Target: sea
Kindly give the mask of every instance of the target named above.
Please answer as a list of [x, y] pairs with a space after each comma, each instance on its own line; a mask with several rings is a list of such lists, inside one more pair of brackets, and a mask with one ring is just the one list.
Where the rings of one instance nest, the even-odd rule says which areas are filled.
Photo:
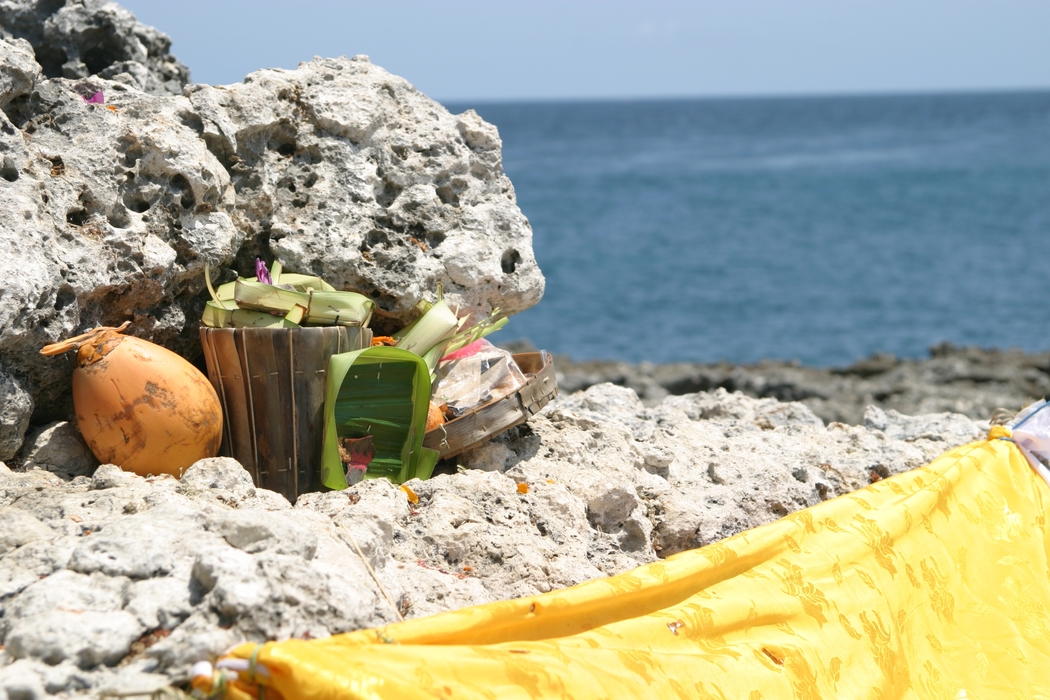
[[534, 252], [546, 279], [546, 294], [536, 306], [511, 318], [500, 340], [527, 339], [539, 348], [583, 359], [754, 363], [763, 359], [787, 360], [818, 367], [843, 366], [878, 352], [919, 359], [940, 343], [1038, 351], [1050, 349], [1050, 92], [827, 97], [453, 104], [453, 112], [471, 108], [498, 127], [503, 143], [503, 165], [533, 231]]

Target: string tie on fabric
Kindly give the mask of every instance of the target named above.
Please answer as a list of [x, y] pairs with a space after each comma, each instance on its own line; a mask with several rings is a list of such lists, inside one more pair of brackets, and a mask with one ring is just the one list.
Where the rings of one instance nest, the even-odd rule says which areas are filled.
[[1005, 426], [999, 425], [993, 425], [989, 431], [987, 437], [988, 440], [1003, 439], [1012, 439], [1012, 431]]

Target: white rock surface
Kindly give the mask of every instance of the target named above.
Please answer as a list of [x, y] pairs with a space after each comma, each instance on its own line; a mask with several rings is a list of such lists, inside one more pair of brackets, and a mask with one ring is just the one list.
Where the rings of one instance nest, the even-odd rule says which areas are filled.
[[[46, 78], [25, 40], [0, 41], [0, 279], [0, 458], [9, 459], [22, 444], [31, 414], [36, 425], [69, 418], [70, 358], [41, 358], [40, 347], [93, 327], [133, 321], [129, 333], [150, 339], [191, 358], [199, 351], [198, 325], [205, 298], [203, 271], [208, 264], [222, 280], [254, 273], [255, 256], [279, 260], [286, 270], [320, 275], [338, 287], [370, 295], [380, 308], [376, 323], [397, 327], [410, 320], [420, 299], [433, 298], [440, 283], [449, 302], [484, 313], [497, 306], [513, 314], [538, 302], [545, 286], [531, 248], [531, 228], [515, 203], [514, 190], [502, 169], [498, 132], [472, 112], [454, 116], [401, 79], [361, 58], [315, 59], [294, 70], [260, 70], [234, 86], [188, 86], [184, 95], [157, 96], [139, 90], [135, 80]], [[83, 96], [102, 90], [107, 104], [87, 104]]]
[[[6, 281], [0, 292], [0, 354], [3, 371], [16, 378], [31, 396], [40, 417], [67, 417], [71, 359], [42, 358], [38, 351], [44, 345], [96, 325], [117, 325], [127, 319], [134, 322], [132, 332], [185, 351], [188, 345], [187, 327], [198, 322], [192, 309], [205, 264], [228, 264], [244, 237], [224, 210], [235, 207], [229, 175], [191, 128], [182, 124], [192, 109], [185, 97], [153, 97], [120, 83], [99, 80], [94, 83], [118, 111], [83, 101], [74, 82], [61, 79], [45, 80], [37, 73], [31, 90], [15, 95], [0, 114], [0, 151], [8, 167], [0, 180], [0, 273]], [[0, 46], [0, 75], [8, 72], [10, 43]]]
[[97, 460], [75, 426], [67, 421], [58, 421], [44, 426], [27, 436], [20, 455], [22, 466], [28, 469], [38, 467], [42, 469], [58, 471], [69, 477], [91, 475], [99, 465]]
[[34, 404], [31, 396], [22, 382], [7, 372], [0, 365], [0, 459], [9, 459], [16, 454], [23, 442], [23, 438], [29, 426]]
[[371, 64], [365, 55], [348, 59], [315, 59], [294, 71], [266, 70], [251, 74], [241, 83], [224, 86], [193, 85], [185, 91], [201, 123], [202, 138], [229, 168], [237, 194], [235, 221], [259, 252], [275, 255], [287, 269], [319, 274], [339, 288], [353, 289], [374, 297], [385, 312], [406, 320], [419, 299], [431, 298], [438, 283], [443, 283], [451, 302], [486, 312], [497, 305], [512, 314], [538, 302], [544, 283], [532, 253], [530, 225], [516, 206], [513, 189], [502, 169], [498, 131], [472, 111], [455, 116], [417, 91], [410, 83]]
[[[980, 435], [981, 427], [960, 415], [909, 416], [870, 413], [880, 428], [822, 424], [805, 406], [717, 391], [669, 398], [646, 409], [633, 391], [605, 383], [554, 402], [542, 414], [460, 459], [461, 471], [407, 484], [419, 502], [385, 480], [366, 481], [342, 492], [304, 494], [293, 508], [278, 494], [254, 487], [246, 472], [232, 459], [201, 460], [182, 476], [145, 479], [107, 465], [67, 481], [44, 469], [13, 471], [0, 466], [0, 687], [12, 697], [150, 688], [184, 679], [191, 662], [211, 657], [238, 641], [322, 636], [444, 610], [545, 591], [620, 572], [678, 551], [706, 544], [926, 462], [948, 448]], [[370, 576], [354, 544], [378, 575], [385, 595]]]

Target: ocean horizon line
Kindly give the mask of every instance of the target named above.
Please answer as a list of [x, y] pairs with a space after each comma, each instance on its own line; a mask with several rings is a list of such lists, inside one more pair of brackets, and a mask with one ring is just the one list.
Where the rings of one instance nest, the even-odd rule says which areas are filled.
[[730, 94], [712, 95], [695, 95], [578, 97], [508, 98], [461, 98], [447, 99], [431, 96], [436, 101], [446, 106], [451, 105], [458, 107], [467, 105], [506, 106], [526, 105], [532, 106], [597, 105], [601, 104], [620, 105], [651, 103], [735, 102], [851, 100], [898, 98], [1000, 96], [1017, 96], [1050, 95], [1050, 86], [1039, 87], [952, 89], [935, 89], [883, 91]]

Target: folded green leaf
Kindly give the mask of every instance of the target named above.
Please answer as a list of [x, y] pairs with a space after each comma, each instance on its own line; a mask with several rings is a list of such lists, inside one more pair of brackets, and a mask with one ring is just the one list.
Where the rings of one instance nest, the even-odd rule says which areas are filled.
[[362, 295], [356, 293], [335, 291], [329, 292], [311, 290], [308, 294], [307, 315], [306, 322], [311, 324], [326, 325], [364, 326], [369, 323], [375, 305], [373, 301]]
[[401, 339], [411, 331], [435, 304], [426, 300], [420, 300], [415, 307], [417, 315], [413, 321], [396, 332], [392, 336], [396, 341]]
[[309, 308], [309, 294], [302, 292], [291, 291], [249, 279], [241, 278], [236, 281], [235, 292], [235, 300], [240, 307], [268, 312], [288, 313], [296, 305]]
[[307, 315], [307, 309], [299, 305], [296, 305], [284, 315], [284, 319], [289, 322], [294, 323], [298, 325], [303, 323], [304, 319]]
[[442, 300], [433, 305], [423, 316], [413, 323], [410, 329], [397, 340], [397, 347], [414, 353], [421, 356], [425, 355], [453, 338], [459, 325], [460, 321], [448, 306], [446, 302]]
[[336, 289], [319, 277], [293, 273], [286, 273], [282, 272], [279, 277], [281, 285], [289, 285], [299, 291], [304, 291], [311, 290], [329, 292], [336, 291]]
[[331, 489], [346, 488], [345, 472], [338, 451], [339, 439], [371, 436], [375, 454], [366, 472], [366, 478], [386, 477], [399, 484], [412, 478], [429, 478], [436, 463], [438, 452], [422, 447], [430, 398], [430, 373], [420, 356], [402, 349], [380, 346], [332, 356], [329, 364], [325, 408], [325, 423], [322, 462], [322, 482]]
[[284, 317], [278, 316], [263, 312], [246, 309], [237, 309], [232, 312], [232, 325], [237, 328], [253, 327], [254, 328], [295, 328], [300, 325]]
[[202, 321], [207, 327], [216, 328], [232, 327], [232, 310], [225, 307], [220, 302], [212, 301], [207, 301], [202, 316]]

